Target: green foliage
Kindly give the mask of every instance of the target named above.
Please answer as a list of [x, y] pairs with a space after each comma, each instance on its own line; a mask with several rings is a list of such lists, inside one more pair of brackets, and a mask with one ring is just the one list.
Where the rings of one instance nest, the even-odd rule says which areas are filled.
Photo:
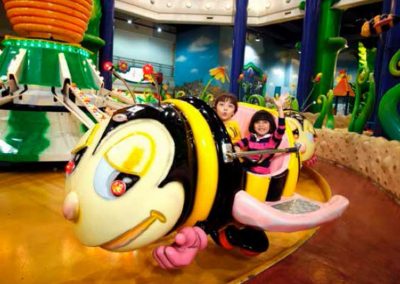
[[333, 90], [329, 90], [327, 94], [328, 95], [320, 95], [317, 100], [317, 103], [322, 105], [321, 110], [314, 124], [314, 128], [322, 128], [323, 125], [326, 118], [326, 122], [325, 125], [327, 128], [334, 129], [334, 125], [333, 106], [333, 101], [334, 97]]
[[[387, 135], [391, 139], [400, 140], [400, 116], [399, 112], [398, 107], [400, 103], [400, 84], [397, 84], [386, 92], [379, 103], [378, 116], [380, 120], [382, 127]], [[398, 50], [391, 59], [389, 63], [389, 70], [392, 75], [399, 77], [400, 75], [400, 50]]]
[[349, 124], [348, 130], [351, 132], [362, 133], [364, 129], [366, 123], [368, 119], [373, 111], [375, 100], [375, 86], [374, 75], [372, 71], [374, 68], [373, 63], [374, 65], [376, 54], [376, 48], [370, 49], [366, 49], [362, 43], [359, 43], [359, 60], [357, 76], [355, 84], [355, 97], [354, 106], [352, 112], [351, 120]]
[[244, 102], [248, 103], [265, 107], [266, 103], [264, 97], [261, 97], [263, 96], [256, 94], [252, 94], [254, 95], [246, 96], [241, 100]]

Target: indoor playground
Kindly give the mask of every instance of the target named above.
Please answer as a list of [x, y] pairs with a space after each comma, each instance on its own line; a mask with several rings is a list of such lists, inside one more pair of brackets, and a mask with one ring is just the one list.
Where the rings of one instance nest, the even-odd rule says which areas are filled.
[[400, 0], [167, 0], [2, 0], [0, 7], [0, 255], [1, 283], [273, 283], [397, 283], [399, 278], [400, 230]]

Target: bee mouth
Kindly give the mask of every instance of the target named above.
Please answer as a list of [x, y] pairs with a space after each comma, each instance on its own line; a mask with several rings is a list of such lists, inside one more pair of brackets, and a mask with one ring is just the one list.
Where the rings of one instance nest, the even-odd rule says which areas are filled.
[[127, 231], [114, 239], [100, 246], [101, 247], [108, 250], [114, 250], [118, 249], [127, 245], [137, 238], [143, 233], [157, 220], [162, 223], [166, 223], [166, 218], [163, 214], [155, 210], [150, 211], [150, 216], [145, 219], [140, 223], [136, 226]]

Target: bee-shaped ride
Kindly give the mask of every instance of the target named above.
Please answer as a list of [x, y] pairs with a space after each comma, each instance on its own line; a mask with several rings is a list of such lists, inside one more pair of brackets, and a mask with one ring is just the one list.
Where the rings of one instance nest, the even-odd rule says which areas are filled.
[[[344, 197], [336, 196], [324, 204], [298, 197], [297, 206], [303, 207], [297, 212], [284, 212], [281, 206], [288, 196], [293, 204], [300, 167], [300, 157], [288, 122], [286, 132], [277, 152], [285, 152], [275, 156], [271, 162], [272, 174], [267, 176], [248, 173], [234, 152], [228, 133], [212, 108], [202, 101], [189, 97], [164, 101], [160, 106], [138, 105], [116, 111], [110, 119], [98, 124], [86, 133], [73, 151], [74, 157], [67, 167], [67, 196], [64, 203], [64, 216], [74, 223], [76, 234], [82, 243], [89, 246], [99, 246], [107, 250], [118, 251], [134, 250], [154, 242], [176, 230], [181, 232], [176, 239], [176, 243], [181, 244], [187, 239], [192, 239], [190, 246], [186, 246], [187, 250], [176, 250], [170, 252], [167, 246], [155, 251], [154, 256], [162, 267], [169, 268], [189, 264], [199, 249], [204, 248], [207, 241], [204, 232], [208, 234], [220, 245], [226, 248], [238, 247], [244, 254], [258, 254], [268, 249], [268, 240], [265, 231], [295, 231], [317, 226], [340, 216], [349, 203]], [[250, 114], [260, 107], [241, 104], [238, 113]], [[248, 114], [247, 121], [240, 121], [242, 128], [250, 119]]]

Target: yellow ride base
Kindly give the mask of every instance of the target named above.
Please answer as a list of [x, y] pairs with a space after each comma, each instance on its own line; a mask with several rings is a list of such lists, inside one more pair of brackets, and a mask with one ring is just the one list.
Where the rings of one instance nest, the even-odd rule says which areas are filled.
[[[255, 257], [242, 256], [239, 251], [228, 251], [215, 245], [210, 238], [208, 249], [200, 252], [193, 264], [181, 270], [165, 271], [158, 267], [151, 255], [152, 250], [157, 244], [132, 253], [112, 253], [99, 248], [85, 247], [79, 243], [74, 234], [71, 224], [63, 218], [61, 211], [64, 194], [64, 174], [60, 172], [39, 173], [0, 173], [0, 219], [2, 220], [0, 228], [0, 267], [2, 283], [164, 283], [239, 283], [267, 269], [293, 252], [315, 233], [316, 229], [292, 233], [268, 233], [270, 247], [268, 251]], [[300, 177], [296, 192], [306, 197], [325, 202], [330, 195], [330, 188], [322, 177], [311, 169], [303, 168]], [[173, 235], [161, 243], [170, 245]]]

